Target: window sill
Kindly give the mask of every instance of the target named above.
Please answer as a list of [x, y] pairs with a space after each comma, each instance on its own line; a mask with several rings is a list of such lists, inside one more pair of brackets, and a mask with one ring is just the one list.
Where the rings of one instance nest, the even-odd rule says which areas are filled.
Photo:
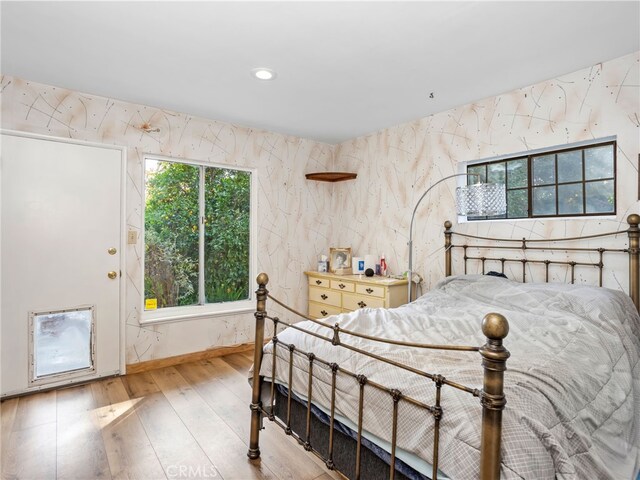
[[150, 311], [143, 311], [142, 317], [139, 321], [140, 325], [150, 325], [164, 323], [169, 323], [207, 318], [213, 317], [226, 316], [256, 311], [255, 301], [249, 300], [232, 302], [217, 304], [188, 306], [184, 307], [173, 307]]
[[574, 221], [597, 220], [616, 220], [616, 215], [612, 214], [605, 214], [603, 215], [573, 216], [568, 216], [562, 217], [558, 216], [554, 217], [512, 218], [487, 219], [479, 220], [467, 220], [467, 217], [463, 216], [458, 216], [458, 224], [471, 224], [495, 222], [512, 222], [535, 221], [564, 221], [569, 220]]

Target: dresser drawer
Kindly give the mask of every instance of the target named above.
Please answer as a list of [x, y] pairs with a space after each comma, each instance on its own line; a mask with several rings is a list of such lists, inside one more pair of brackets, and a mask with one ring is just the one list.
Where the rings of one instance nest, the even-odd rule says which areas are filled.
[[330, 282], [330, 288], [346, 292], [355, 292], [355, 283], [339, 280], [333, 280], [333, 278]]
[[330, 286], [330, 280], [328, 279], [310, 276], [308, 278], [308, 282], [310, 286], [324, 287], [327, 288]]
[[367, 296], [381, 297], [385, 297], [385, 288], [380, 286], [371, 285], [365, 284], [357, 284], [356, 287], [356, 293]]
[[336, 307], [323, 304], [313, 303], [315, 302], [309, 302], [309, 316], [315, 318], [321, 318], [336, 314], [341, 313], [341, 309]]
[[343, 308], [349, 310], [356, 310], [362, 308], [380, 308], [384, 307], [384, 298], [379, 298], [359, 295], [343, 294]]
[[341, 307], [341, 292], [335, 291], [328, 289], [310, 286], [309, 291], [309, 300], [311, 301], [333, 306], [337, 307]]

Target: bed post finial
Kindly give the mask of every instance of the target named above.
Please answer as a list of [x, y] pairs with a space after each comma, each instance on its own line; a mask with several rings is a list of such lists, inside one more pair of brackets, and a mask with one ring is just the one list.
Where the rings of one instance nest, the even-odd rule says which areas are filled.
[[640, 231], [639, 227], [640, 219], [640, 215], [636, 214], [632, 214], [627, 217], [627, 221], [629, 225], [628, 233], [629, 239], [629, 273], [630, 277], [629, 282], [629, 293], [638, 311], [640, 311], [640, 281], [639, 277], [640, 263]]
[[487, 339], [486, 344], [480, 348], [479, 353], [483, 356], [482, 365], [484, 369], [483, 389], [480, 396], [483, 409], [482, 422], [481, 451], [480, 476], [481, 480], [496, 480], [500, 478], [500, 456], [502, 411], [506, 405], [506, 401], [503, 391], [504, 372], [506, 368], [506, 362], [510, 354], [504, 347], [502, 342], [509, 332], [509, 323], [503, 315], [496, 313], [488, 313], [482, 321], [482, 330]]
[[254, 363], [252, 383], [252, 401], [250, 405], [251, 414], [250, 437], [249, 449], [247, 454], [250, 459], [256, 459], [260, 457], [259, 442], [259, 432], [261, 427], [262, 409], [262, 405], [260, 401], [260, 395], [262, 380], [259, 374], [263, 355], [264, 335], [264, 322], [266, 315], [266, 301], [268, 293], [266, 286], [269, 280], [267, 273], [260, 273], [257, 277], [258, 288], [256, 292], [257, 307], [254, 315], [256, 320], [254, 351]]
[[451, 246], [452, 230], [451, 232], [452, 222], [448, 220], [444, 222], [445, 232], [444, 231], [445, 238], [445, 276], [451, 276]]
[[503, 315], [496, 313], [489, 313], [483, 318], [482, 325], [482, 332], [488, 340], [500, 341], [508, 335], [509, 329], [509, 323]]

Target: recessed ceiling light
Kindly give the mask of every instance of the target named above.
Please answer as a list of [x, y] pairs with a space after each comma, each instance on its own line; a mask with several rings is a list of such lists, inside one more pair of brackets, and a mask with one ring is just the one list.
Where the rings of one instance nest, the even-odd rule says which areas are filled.
[[261, 80], [273, 80], [276, 76], [275, 72], [273, 70], [266, 68], [256, 68], [251, 71], [253, 76], [258, 79]]

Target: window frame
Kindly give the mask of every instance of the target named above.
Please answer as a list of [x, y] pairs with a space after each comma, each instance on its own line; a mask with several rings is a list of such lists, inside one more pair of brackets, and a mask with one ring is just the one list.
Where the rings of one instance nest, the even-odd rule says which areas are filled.
[[[255, 296], [250, 281], [257, 276], [257, 208], [258, 172], [256, 168], [250, 168], [233, 165], [210, 162], [152, 154], [144, 154], [141, 162], [142, 178], [142, 224], [141, 228], [142, 252], [140, 288], [141, 295], [139, 324], [143, 325], [190, 320], [207, 317], [225, 316], [248, 312], [255, 311]], [[249, 254], [249, 295], [247, 299], [236, 301], [209, 303], [201, 303], [194, 305], [167, 307], [155, 310], [145, 310], [144, 286], [145, 254], [146, 182], [146, 160], [151, 160], [191, 165], [198, 167], [210, 167], [229, 170], [236, 170], [250, 173], [250, 216], [249, 223], [250, 227]], [[204, 176], [199, 174], [199, 204], [204, 203], [205, 192], [203, 188]], [[200, 258], [203, 258], [204, 242], [204, 228], [199, 228], [199, 246]], [[203, 281], [204, 262], [199, 262], [199, 283]], [[202, 216], [200, 215], [199, 224], [202, 225]], [[205, 294], [201, 290], [199, 295]], [[203, 298], [198, 299], [202, 302]]]
[[[511, 190], [527, 190], [528, 209], [527, 216], [517, 217], [459, 217], [462, 222], [494, 221], [499, 220], [514, 221], [521, 220], [582, 218], [587, 217], [615, 217], [617, 210], [617, 140], [615, 136], [589, 141], [581, 142], [561, 147], [557, 146], [506, 155], [490, 159], [466, 162], [462, 164], [461, 173], [469, 173], [469, 169], [473, 167], [484, 166], [487, 173], [488, 165], [505, 163], [505, 187], [507, 191], [508, 171], [507, 165], [508, 161], [524, 159], [527, 163], [527, 186], [512, 188]], [[601, 147], [612, 145], [613, 157], [613, 177], [600, 178], [587, 180], [585, 174], [585, 150]], [[601, 213], [586, 213], [586, 199], [585, 190], [587, 184], [605, 180], [613, 181], [613, 211]], [[582, 150], [582, 180], [575, 182], [558, 182], [558, 165], [557, 154]], [[559, 209], [558, 189], [559, 185], [570, 185], [573, 184], [581, 184], [583, 191], [583, 213], [568, 213], [564, 214], [558, 213]], [[547, 215], [534, 215], [532, 211], [533, 205], [533, 191], [535, 186], [553, 186], [555, 190], [555, 214]], [[532, 176], [533, 170], [533, 158], [548, 155], [554, 155], [555, 183], [534, 185]], [[468, 184], [471, 177], [464, 178], [459, 182], [460, 186]], [[485, 182], [489, 175], [485, 172]]]

